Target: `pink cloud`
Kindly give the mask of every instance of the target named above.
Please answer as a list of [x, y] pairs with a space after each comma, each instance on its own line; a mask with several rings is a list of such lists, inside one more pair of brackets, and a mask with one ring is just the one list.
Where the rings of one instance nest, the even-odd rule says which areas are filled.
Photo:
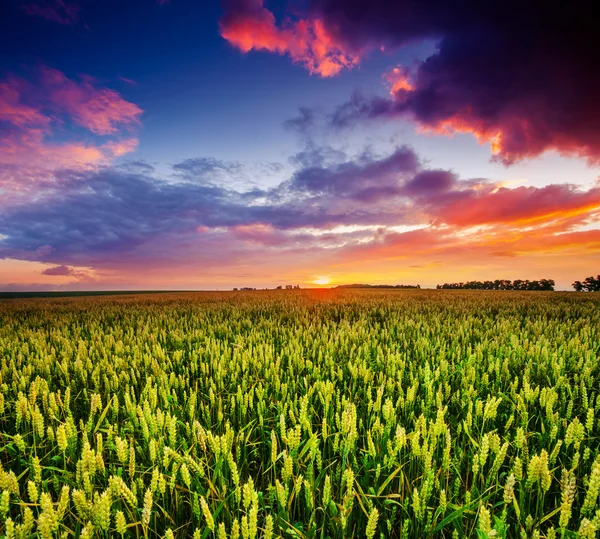
[[[35, 184], [43, 171], [50, 171], [62, 168], [78, 168], [108, 164], [116, 157], [135, 151], [138, 143], [137, 138], [129, 133], [127, 137], [119, 136], [123, 130], [129, 131], [140, 124], [139, 117], [143, 111], [136, 105], [127, 101], [114, 90], [98, 86], [92, 78], [84, 76], [78, 81], [70, 79], [57, 70], [42, 66], [30, 81], [22, 78], [11, 76], [0, 82], [0, 118], [3, 128], [0, 138], [0, 164], [5, 165], [0, 172], [0, 183], [4, 191], [2, 198], [29, 188], [29, 183]], [[87, 129], [94, 135], [109, 136], [110, 140], [71, 140], [57, 142], [52, 139], [58, 130], [63, 134], [70, 121]], [[19, 168], [19, 173], [15, 174], [15, 167]]]
[[47, 94], [48, 101], [68, 115], [78, 124], [99, 135], [107, 135], [115, 133], [119, 128], [135, 126], [139, 125], [139, 118], [143, 111], [136, 105], [123, 99], [119, 93], [107, 88], [99, 88], [94, 85], [94, 79], [87, 76], [82, 77], [82, 82], [77, 82], [69, 79], [61, 72], [55, 69], [44, 67], [41, 71], [41, 84]]
[[131, 138], [118, 141], [111, 141], [105, 144], [103, 148], [111, 152], [113, 156], [118, 157], [132, 152], [136, 150], [139, 142], [137, 138]]
[[44, 127], [49, 123], [50, 119], [39, 111], [37, 108], [22, 103], [19, 88], [13, 81], [0, 83], [0, 120], [17, 127], [22, 128], [33, 126]]
[[345, 68], [351, 68], [358, 65], [361, 54], [347, 48], [328, 31], [321, 20], [308, 18], [295, 21], [289, 20], [279, 27], [273, 13], [264, 7], [262, 0], [235, 0], [220, 22], [221, 36], [245, 53], [255, 50], [262, 50], [290, 56], [293, 61], [301, 64], [308, 69], [311, 74], [317, 74], [324, 78], [336, 75]]

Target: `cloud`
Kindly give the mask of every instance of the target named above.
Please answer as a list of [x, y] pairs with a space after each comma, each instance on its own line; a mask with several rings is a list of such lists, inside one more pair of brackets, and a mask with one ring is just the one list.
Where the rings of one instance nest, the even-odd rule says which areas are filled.
[[426, 170], [418, 173], [404, 185], [404, 192], [411, 195], [416, 196], [420, 194], [427, 195], [433, 193], [444, 193], [450, 190], [457, 182], [457, 178], [455, 174], [449, 171], [443, 170]]
[[176, 172], [189, 179], [200, 180], [209, 180], [214, 181], [215, 178], [229, 177], [234, 176], [238, 177], [244, 175], [245, 169], [241, 163], [232, 161], [226, 161], [208, 157], [201, 157], [187, 159], [179, 163], [173, 165], [173, 168]]
[[39, 261], [56, 266], [47, 269], [52, 275], [74, 276], [69, 268], [88, 268], [86, 275], [131, 276], [163, 271], [197, 267], [221, 269], [284, 263], [298, 266], [318, 259], [343, 261], [355, 256], [354, 261], [411, 259], [411, 264], [428, 264], [434, 260], [471, 261], [533, 256], [540, 252], [569, 253], [572, 261], [591, 257], [600, 243], [600, 231], [579, 229], [597, 222], [600, 216], [600, 186], [585, 190], [569, 184], [510, 188], [483, 179], [462, 179], [450, 171], [428, 169], [410, 147], [399, 147], [386, 156], [364, 151], [352, 157], [343, 153], [324, 161], [317, 156], [271, 190], [241, 190], [226, 182], [193, 181], [187, 176], [214, 170], [227, 170], [232, 166], [235, 173], [245, 173], [242, 163], [230, 164], [208, 158], [187, 160], [174, 167], [178, 174], [163, 178], [143, 162], [132, 162], [129, 166], [58, 170], [20, 198], [4, 203], [0, 218], [0, 258]]
[[41, 272], [43, 275], [58, 276], [67, 276], [72, 275], [76, 272], [72, 267], [64, 265], [60, 265], [46, 269]]
[[[443, 134], [470, 133], [482, 143], [489, 143], [495, 159], [509, 164], [550, 151], [586, 159], [592, 163], [600, 163], [600, 105], [597, 97], [600, 92], [600, 36], [594, 18], [578, 6], [553, 6], [533, 1], [524, 6], [517, 2], [504, 3], [499, 11], [496, 5], [477, 2], [400, 2], [393, 0], [372, 0], [367, 7], [363, 0], [308, 0], [305, 10], [295, 13], [295, 18], [278, 26], [273, 14], [264, 7], [261, 0], [226, 2], [221, 34], [244, 52], [254, 49], [290, 55], [294, 61], [305, 65], [311, 73], [318, 72], [319, 61], [311, 61], [312, 50], [335, 50], [341, 60], [332, 62], [336, 68], [320, 74], [332, 75], [355, 65], [367, 52], [383, 48], [388, 53], [406, 45], [433, 40], [437, 45], [435, 52], [416, 66], [398, 66], [384, 75], [392, 91], [388, 98], [357, 96], [336, 111], [332, 122], [338, 126], [347, 126], [363, 119], [412, 118], [424, 131]], [[312, 28], [316, 25], [327, 38], [324, 45], [316, 38], [304, 39], [299, 28]]]
[[41, 17], [53, 22], [63, 25], [72, 25], [78, 22], [80, 9], [77, 3], [64, 0], [34, 0], [36, 1], [27, 2], [22, 6], [24, 11], [29, 15]]
[[115, 157], [117, 157], [133, 152], [137, 149], [139, 142], [137, 138], [130, 138], [117, 141], [110, 141], [106, 143], [103, 147]]
[[[535, 229], [526, 233], [500, 228], [458, 233], [454, 229], [426, 228], [402, 233], [388, 232], [380, 235], [377, 240], [347, 247], [341, 254], [339, 267], [354, 266], [359, 262], [368, 267], [373, 264], [375, 273], [391, 264], [396, 268], [419, 265], [436, 265], [437, 281], [471, 273], [470, 278], [480, 278], [483, 274], [497, 279], [499, 275], [510, 275], [514, 278], [530, 278], [538, 272], [551, 278], [561, 276], [566, 286], [580, 273], [582, 267], [592, 267], [598, 262], [597, 252], [600, 247], [600, 230], [574, 231], [558, 234], [550, 234], [544, 229]], [[577, 264], [572, 260], [577, 257]]]
[[[377, 0], [369, 16], [364, 17], [356, 2], [344, 2], [344, 17], [337, 17], [336, 7], [341, 5], [338, 0], [326, 0], [318, 3], [323, 10], [325, 23], [334, 26], [349, 40], [375, 39], [378, 35], [391, 45], [401, 45], [411, 38], [437, 38], [438, 50], [411, 73], [404, 69], [388, 100], [372, 99], [353, 110], [357, 116], [388, 117], [406, 116], [414, 119], [425, 130], [444, 134], [471, 133], [481, 142], [489, 142], [497, 159], [507, 164], [551, 150], [597, 162], [600, 157], [600, 136], [595, 128], [600, 118], [600, 109], [596, 97], [600, 88], [600, 79], [594, 66], [598, 64], [600, 42], [596, 29], [584, 12], [576, 8], [560, 9], [545, 8], [535, 2], [527, 6], [505, 5], [501, 14], [491, 7], [467, 2], [460, 5], [395, 3]], [[418, 22], [415, 28], [406, 28], [400, 19]]]
[[143, 161], [136, 160], [138, 161], [127, 161], [119, 165], [118, 168], [128, 172], [146, 174], [150, 176], [155, 172], [155, 168], [151, 165]]
[[120, 128], [128, 128], [138, 126], [142, 110], [136, 105], [123, 99], [119, 93], [111, 89], [96, 87], [93, 77], [85, 76], [78, 82], [71, 80], [58, 70], [42, 66], [40, 70], [40, 78], [39, 83], [43, 89], [48, 103], [59, 111], [69, 115], [72, 120], [93, 133], [100, 135], [108, 135], [116, 133]]
[[[0, 179], [0, 199], [27, 188], [28, 184], [35, 184], [48, 171], [57, 169], [96, 166], [110, 163], [114, 158], [134, 151], [139, 143], [130, 130], [139, 126], [140, 108], [126, 100], [117, 92], [97, 85], [91, 77], [84, 76], [78, 81], [70, 79], [57, 70], [43, 66], [34, 71], [30, 79], [8, 75], [0, 83]], [[83, 127], [96, 136], [70, 140], [65, 136], [72, 124]]]
[[525, 225], [552, 220], [558, 217], [564, 219], [591, 212], [600, 208], [600, 188], [598, 187], [584, 191], [568, 184], [550, 185], [540, 188], [523, 186], [511, 189], [503, 187], [494, 190], [484, 189], [467, 191], [460, 200], [443, 202], [437, 207], [437, 217], [441, 222], [462, 227], [494, 223], [510, 223], [514, 225]]
[[70, 266], [64, 265], [60, 265], [51, 267], [50, 267], [41, 271], [41, 275], [47, 276], [58, 277], [70, 277], [74, 278], [77, 282], [81, 282], [90, 283], [95, 281], [94, 276], [88, 271], [83, 271]]
[[298, 116], [289, 119], [283, 122], [284, 127], [301, 135], [306, 136], [315, 125], [316, 121], [316, 115], [314, 110], [306, 107], [300, 107]]
[[398, 195], [402, 192], [402, 185], [400, 179], [414, 175], [420, 166], [419, 160], [416, 154], [409, 147], [400, 147], [390, 155], [380, 159], [364, 152], [358, 159], [335, 164], [331, 166], [315, 165], [303, 168], [294, 174], [290, 185], [292, 189], [315, 194], [326, 194], [349, 198], [366, 202], [375, 202], [383, 198]]
[[295, 20], [287, 19], [279, 26], [273, 13], [263, 6], [263, 0], [224, 0], [225, 13], [220, 22], [220, 35], [244, 53], [254, 50], [262, 50], [290, 56], [293, 62], [302, 64], [310, 73], [328, 77], [338, 74], [343, 69], [359, 65], [360, 53], [345, 47], [333, 37], [319, 18], [310, 18]]

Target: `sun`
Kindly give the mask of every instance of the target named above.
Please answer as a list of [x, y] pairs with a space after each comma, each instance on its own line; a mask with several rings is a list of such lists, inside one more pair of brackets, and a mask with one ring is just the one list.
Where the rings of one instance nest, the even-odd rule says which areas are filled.
[[318, 276], [315, 280], [311, 281], [314, 283], [312, 284], [321, 285], [326, 285], [330, 284], [331, 281], [329, 277], [327, 276]]

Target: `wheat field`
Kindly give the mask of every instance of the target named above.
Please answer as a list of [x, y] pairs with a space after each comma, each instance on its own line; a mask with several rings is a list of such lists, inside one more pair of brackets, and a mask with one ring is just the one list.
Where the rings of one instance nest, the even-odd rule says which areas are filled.
[[600, 295], [571, 293], [395, 290], [295, 290], [216, 293], [195, 293], [8, 300], [0, 302], [0, 535], [7, 538], [113, 537], [302, 538], [516, 537], [520, 538], [599, 537], [600, 524]]

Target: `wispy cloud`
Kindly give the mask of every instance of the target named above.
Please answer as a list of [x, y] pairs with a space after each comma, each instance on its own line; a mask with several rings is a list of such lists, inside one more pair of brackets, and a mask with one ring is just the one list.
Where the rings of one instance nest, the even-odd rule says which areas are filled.
[[99, 87], [94, 79], [89, 76], [83, 76], [80, 81], [71, 80], [63, 73], [53, 68], [41, 67], [39, 75], [39, 83], [49, 105], [59, 111], [68, 115], [76, 123], [96, 134], [107, 135], [116, 133], [120, 129], [138, 126], [142, 110], [136, 105], [123, 99], [119, 93], [107, 88]]
[[79, 5], [75, 2], [64, 0], [33, 0], [23, 4], [23, 9], [27, 14], [40, 17], [59, 24], [66, 25], [71, 25], [78, 22], [80, 9]]
[[[126, 100], [116, 91], [100, 86], [90, 77], [84, 77], [78, 81], [70, 79], [60, 71], [43, 66], [35, 70], [30, 80], [8, 74], [0, 84], [0, 121], [3, 127], [0, 137], [0, 181], [6, 198], [8, 192], [23, 189], [31, 181], [35, 181], [45, 171], [66, 168], [93, 166], [109, 163], [113, 158], [134, 151], [137, 146], [137, 139], [132, 131], [140, 124], [141, 108]], [[65, 137], [70, 124], [81, 126], [97, 137], [81, 139], [80, 135]]]

